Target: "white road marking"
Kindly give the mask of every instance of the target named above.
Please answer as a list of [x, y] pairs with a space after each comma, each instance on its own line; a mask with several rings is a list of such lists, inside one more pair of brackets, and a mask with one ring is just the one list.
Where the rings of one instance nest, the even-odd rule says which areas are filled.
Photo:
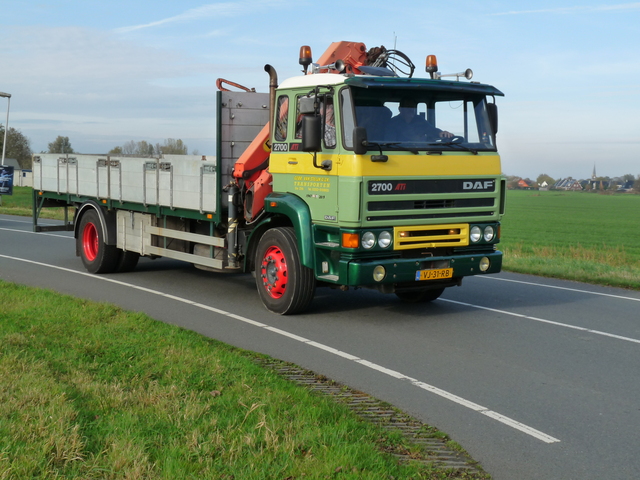
[[23, 230], [6, 228], [1, 228], [0, 226], [0, 230], [5, 231], [23, 233], [34, 234], [41, 235], [52, 236], [60, 238], [74, 239], [74, 237], [72, 236], [66, 236], [62, 235], [43, 232], [36, 232]]
[[555, 289], [599, 296], [603, 296], [613, 298], [635, 301], [640, 302], [640, 298], [596, 292], [592, 291], [573, 288], [550, 285], [532, 282], [501, 278], [492, 276], [476, 276], [476, 278], [487, 279], [515, 283], [523, 284], [545, 288]]
[[518, 430], [548, 444], [560, 442], [560, 440], [491, 410], [483, 406], [474, 403], [456, 395], [398, 372], [334, 348], [248, 318], [223, 310], [169, 294], [114, 279], [31, 260], [15, 257], [0, 254], [0, 258], [12, 260], [55, 269], [100, 280], [160, 296], [235, 319], [254, 326], [322, 350], [400, 380], [407, 381], [417, 387], [484, 415], [505, 425]]
[[479, 309], [501, 314], [525, 319], [569, 329], [576, 330], [602, 336], [633, 343], [640, 344], [640, 340], [615, 334], [610, 333], [577, 326], [549, 320], [539, 318], [498, 309], [447, 299], [441, 298], [437, 301], [441, 301], [466, 306], [477, 309]]

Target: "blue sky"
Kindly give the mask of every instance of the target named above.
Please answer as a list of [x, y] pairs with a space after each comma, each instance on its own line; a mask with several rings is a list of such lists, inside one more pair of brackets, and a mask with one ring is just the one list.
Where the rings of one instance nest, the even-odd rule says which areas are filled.
[[[494, 85], [507, 95], [498, 99], [500, 122], [498, 141], [505, 174], [534, 178], [543, 173], [559, 177], [587, 178], [595, 167], [602, 176], [640, 175], [640, 3], [486, 0], [449, 2], [425, 0], [386, 2], [286, 0], [192, 1], [0, 0], [0, 91], [12, 94], [9, 124], [30, 138], [33, 151], [42, 151], [59, 135], [68, 136], [76, 152], [103, 153], [130, 140], [160, 142], [167, 138], [179, 138], [200, 154], [215, 154], [215, 80], [220, 77], [267, 92], [268, 78], [262, 69], [267, 62], [276, 68], [280, 81], [300, 73], [298, 58], [300, 45], [310, 44], [317, 59], [331, 42], [344, 40], [364, 42], [369, 47], [382, 45], [404, 51], [422, 71], [426, 54], [436, 54], [443, 74], [473, 69], [475, 81]], [[4, 123], [7, 100], [0, 98], [0, 122]]]

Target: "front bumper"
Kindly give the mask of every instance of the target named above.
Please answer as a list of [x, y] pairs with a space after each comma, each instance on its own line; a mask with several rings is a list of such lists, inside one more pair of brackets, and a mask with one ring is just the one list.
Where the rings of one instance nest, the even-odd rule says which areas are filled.
[[[441, 257], [431, 257], [423, 259], [408, 258], [404, 259], [397, 258], [357, 259], [341, 260], [341, 283], [348, 286], [357, 286], [375, 288], [379, 285], [392, 284], [414, 285], [423, 284], [427, 286], [431, 283], [455, 285], [462, 277], [474, 275], [498, 273], [501, 269], [503, 255], [501, 251], [494, 251]], [[448, 264], [449, 268], [453, 268], [453, 274], [450, 279], [416, 281], [416, 271], [434, 268]], [[387, 273], [381, 281], [374, 281], [374, 268], [382, 266]], [[486, 271], [480, 271], [480, 261], [486, 257], [491, 263]]]

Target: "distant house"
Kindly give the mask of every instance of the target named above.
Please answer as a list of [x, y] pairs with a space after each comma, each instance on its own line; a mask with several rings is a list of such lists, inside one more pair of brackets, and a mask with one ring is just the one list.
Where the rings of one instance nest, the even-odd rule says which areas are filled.
[[618, 185], [617, 190], [617, 191], [628, 192], [633, 190], [634, 182], [635, 184], [634, 180], [628, 180]]
[[6, 166], [10, 166], [14, 167], [14, 171], [20, 170], [21, 168], [18, 161], [16, 159], [6, 158], [4, 160], [4, 165]]
[[534, 187], [533, 186], [532, 182], [529, 181], [524, 179], [520, 179], [517, 183], [517, 188], [522, 189], [531, 189]]
[[583, 187], [581, 183], [577, 180], [576, 180], [571, 177], [559, 180], [554, 184], [553, 188], [558, 190], [573, 191], [582, 191]]

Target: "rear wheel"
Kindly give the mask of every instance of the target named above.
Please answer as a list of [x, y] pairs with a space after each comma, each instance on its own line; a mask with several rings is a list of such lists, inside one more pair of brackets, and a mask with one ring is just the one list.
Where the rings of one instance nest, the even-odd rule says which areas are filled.
[[120, 258], [120, 251], [113, 245], [107, 245], [105, 242], [105, 235], [99, 215], [95, 210], [89, 210], [82, 216], [76, 241], [78, 250], [85, 268], [91, 273], [110, 273], [115, 271], [118, 266]]
[[140, 254], [136, 252], [119, 250], [119, 259], [116, 271], [122, 273], [129, 272], [135, 269], [138, 263], [140, 256]]
[[281, 314], [291, 314], [300, 312], [308, 307], [313, 299], [315, 291], [315, 279], [313, 270], [301, 264], [295, 233], [291, 227], [281, 227], [268, 230], [260, 240], [257, 248], [255, 260], [256, 274], [256, 283], [262, 302], [268, 310]]
[[411, 303], [430, 302], [440, 297], [444, 290], [444, 288], [438, 288], [436, 289], [428, 289], [412, 290], [402, 291], [396, 292], [396, 296], [403, 301], [407, 303]]

